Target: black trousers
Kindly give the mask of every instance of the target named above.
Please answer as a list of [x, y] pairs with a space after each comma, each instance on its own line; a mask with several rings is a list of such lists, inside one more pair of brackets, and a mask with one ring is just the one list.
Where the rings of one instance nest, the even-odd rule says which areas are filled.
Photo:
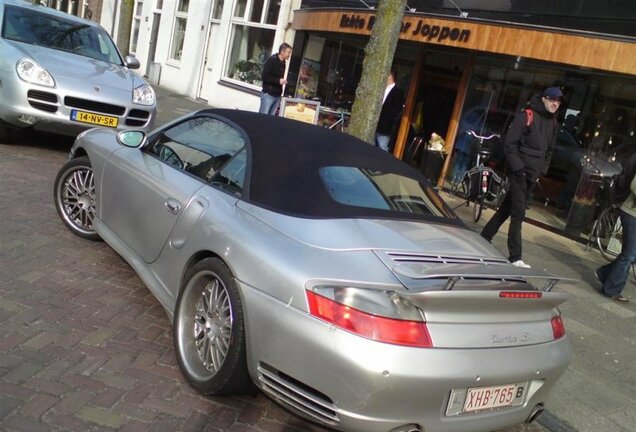
[[491, 241], [503, 223], [510, 217], [510, 223], [508, 237], [509, 260], [512, 262], [522, 259], [522, 237], [521, 233], [522, 223], [525, 217], [528, 198], [534, 186], [534, 182], [530, 181], [526, 175], [519, 175], [513, 174], [510, 178], [510, 188], [505, 197], [500, 207], [484, 227], [481, 234], [486, 240]]

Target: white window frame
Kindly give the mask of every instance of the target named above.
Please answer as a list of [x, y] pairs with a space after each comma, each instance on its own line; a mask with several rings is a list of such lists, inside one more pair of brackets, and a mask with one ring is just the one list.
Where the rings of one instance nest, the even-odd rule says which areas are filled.
[[[134, 0], [134, 8], [133, 19], [130, 44], [129, 49], [130, 54], [136, 54], [139, 35], [140, 30], [141, 26], [141, 21], [143, 5], [144, 0]], [[135, 27], [137, 28], [136, 37], [134, 31]]]
[[[233, 7], [232, 0], [213, 0], [210, 12], [210, 22], [215, 23], [221, 23], [222, 17], [225, 9]], [[214, 17], [215, 13], [218, 7], [221, 3], [220, 15], [219, 19]]]
[[[186, 0], [175, 0], [175, 13], [173, 21], [171, 36], [168, 51], [168, 56], [167, 63], [175, 65], [180, 65], [182, 59], [183, 53], [183, 48], [185, 44], [185, 40], [187, 29], [188, 14], [190, 2], [190, 0], [188, 0], [188, 8], [184, 11], [180, 11], [179, 7], [181, 3]], [[181, 42], [181, 56], [177, 59], [173, 57], [173, 50], [175, 47], [175, 43], [177, 24], [177, 20], [184, 20], [183, 38]]]
[[[275, 24], [266, 24], [267, 13], [270, 5], [275, 0], [247, 0], [245, 11], [243, 16], [235, 17], [234, 15], [239, 1], [230, 2], [230, 4], [226, 1], [225, 7], [232, 6], [229, 32], [222, 69], [222, 74], [221, 79], [240, 86], [261, 91], [261, 86], [245, 82], [231, 77], [228, 73], [230, 67], [229, 63], [231, 59], [237, 25], [248, 28], [261, 28], [267, 30], [271, 30], [275, 36], [277, 30], [278, 16]], [[259, 22], [249, 20], [255, 2], [263, 1], [263, 6]], [[272, 52], [267, 52], [268, 59]], [[275, 46], [270, 48], [274, 50]]]

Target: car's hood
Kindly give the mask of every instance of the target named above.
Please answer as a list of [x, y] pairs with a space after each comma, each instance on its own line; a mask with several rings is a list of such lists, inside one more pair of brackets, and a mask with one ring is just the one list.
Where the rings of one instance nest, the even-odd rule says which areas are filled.
[[464, 227], [427, 222], [400, 220], [370, 219], [312, 219], [298, 218], [279, 214], [239, 201], [238, 206], [263, 222], [292, 238], [309, 246], [333, 250], [367, 250], [404, 251], [456, 256], [464, 255], [481, 257], [504, 258], [497, 250], [476, 233]]
[[30, 57], [50, 73], [60, 88], [91, 89], [90, 93], [94, 92], [94, 86], [99, 86], [101, 91], [122, 91], [129, 95], [133, 88], [134, 74], [126, 67], [87, 57], [39, 46], [10, 41], [5, 41], [24, 54], [25, 58]]

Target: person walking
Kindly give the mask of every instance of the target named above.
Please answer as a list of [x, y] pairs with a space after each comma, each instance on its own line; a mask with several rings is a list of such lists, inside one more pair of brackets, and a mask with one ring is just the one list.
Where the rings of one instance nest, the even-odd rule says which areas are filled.
[[625, 303], [629, 301], [622, 294], [628, 278], [630, 268], [636, 259], [636, 153], [627, 161], [621, 173], [615, 181], [615, 198], [622, 202], [620, 209], [620, 218], [623, 232], [621, 252], [614, 261], [598, 268], [594, 272], [597, 279], [602, 285], [600, 293], [613, 300]]
[[542, 94], [532, 97], [527, 108], [516, 115], [507, 131], [504, 141], [504, 153], [510, 175], [510, 188], [499, 208], [481, 231], [481, 236], [490, 242], [503, 223], [510, 217], [510, 223], [507, 242], [510, 262], [516, 267], [531, 268], [522, 259], [522, 223], [524, 219], [529, 195], [539, 176], [547, 172], [555, 142], [557, 129], [556, 113], [562, 103], [563, 97], [562, 91], [557, 87], [548, 87]]
[[283, 86], [288, 83], [284, 77], [286, 66], [286, 61], [291, 57], [292, 47], [286, 43], [282, 43], [279, 48], [278, 53], [272, 55], [264, 64], [261, 76], [262, 82], [262, 90], [260, 98], [260, 102], [259, 113], [275, 115], [277, 109], [283, 92]]
[[381, 111], [376, 130], [375, 141], [377, 146], [386, 151], [389, 151], [389, 145], [393, 134], [399, 121], [404, 103], [404, 94], [401, 89], [396, 86], [397, 74], [395, 70], [391, 70], [387, 79], [387, 85], [385, 89]]

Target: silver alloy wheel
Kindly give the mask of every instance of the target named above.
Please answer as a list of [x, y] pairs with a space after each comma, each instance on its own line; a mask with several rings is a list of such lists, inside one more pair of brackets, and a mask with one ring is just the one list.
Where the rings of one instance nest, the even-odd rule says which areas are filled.
[[216, 375], [224, 363], [230, 346], [233, 320], [230, 298], [226, 286], [218, 275], [211, 271], [201, 271], [188, 284], [185, 294], [187, 298], [184, 307], [180, 310], [184, 315], [180, 321], [183, 323], [183, 342], [194, 349], [182, 351], [187, 356], [188, 370], [194, 375], [198, 375], [201, 380], [206, 378], [202, 375], [207, 372], [210, 376]]
[[93, 171], [90, 166], [78, 165], [67, 171], [59, 185], [61, 189], [58, 193], [59, 207], [62, 211], [62, 215], [66, 222], [81, 234], [89, 235], [94, 233], [93, 222], [96, 214], [95, 203], [95, 184]]

